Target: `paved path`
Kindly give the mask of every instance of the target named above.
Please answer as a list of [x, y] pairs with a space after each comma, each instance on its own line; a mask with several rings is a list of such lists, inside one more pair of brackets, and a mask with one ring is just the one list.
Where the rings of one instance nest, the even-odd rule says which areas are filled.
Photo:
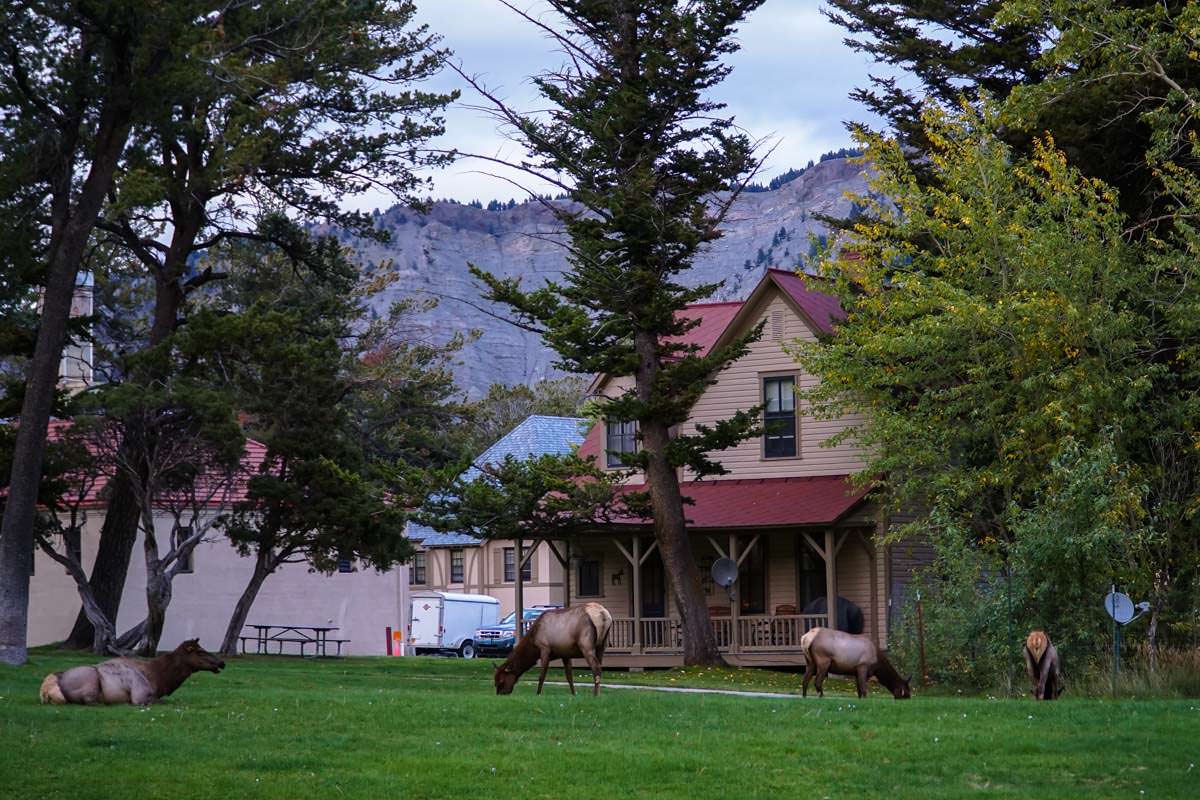
[[[644, 685], [617, 684], [602, 682], [602, 689], [623, 689], [678, 693], [688, 693], [711, 694], [745, 697], [780, 699], [802, 699], [800, 694], [747, 691], [697, 688], [652, 686]], [[565, 681], [546, 681], [547, 685], [569, 686]], [[577, 680], [577, 686], [583, 687], [587, 682]]]

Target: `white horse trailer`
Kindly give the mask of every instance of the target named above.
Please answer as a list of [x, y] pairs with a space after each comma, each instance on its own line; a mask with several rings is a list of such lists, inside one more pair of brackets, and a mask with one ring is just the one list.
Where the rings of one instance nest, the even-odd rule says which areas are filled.
[[495, 598], [484, 595], [429, 591], [412, 592], [409, 643], [415, 655], [433, 653], [455, 653], [464, 658], [473, 658], [475, 654], [474, 634], [477, 628], [496, 624], [499, 618], [500, 602]]

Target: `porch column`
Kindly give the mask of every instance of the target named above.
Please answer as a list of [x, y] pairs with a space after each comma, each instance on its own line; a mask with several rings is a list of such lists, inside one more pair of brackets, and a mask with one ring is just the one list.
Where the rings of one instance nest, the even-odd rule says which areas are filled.
[[633, 610], [634, 625], [633, 638], [633, 652], [640, 654], [643, 650], [641, 622], [641, 555], [640, 536], [634, 535], [632, 542], [632, 550]]
[[524, 634], [523, 614], [523, 565], [523, 539], [519, 537], [515, 540], [515, 555], [514, 559], [515, 569], [515, 634], [518, 641]]
[[837, 572], [836, 568], [837, 550], [835, 543], [835, 531], [830, 527], [825, 533], [825, 550], [827, 593], [827, 625], [832, 629], [837, 630]]
[[[740, 650], [740, 586], [736, 579], [733, 584], [734, 589], [730, 597], [731, 610], [730, 614], [732, 631], [731, 635], [730, 652], [737, 654]], [[740, 566], [737, 535], [730, 535], [728, 546], [729, 558]]]

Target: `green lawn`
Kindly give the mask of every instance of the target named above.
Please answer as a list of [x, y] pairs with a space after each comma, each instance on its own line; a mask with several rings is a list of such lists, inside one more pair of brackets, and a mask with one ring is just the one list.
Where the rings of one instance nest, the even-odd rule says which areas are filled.
[[[596, 698], [552, 685], [541, 698], [528, 674], [511, 697], [494, 696], [488, 663], [432, 659], [233, 659], [222, 675], [197, 674], [166, 702], [151, 708], [38, 706], [37, 690], [44, 673], [84, 659], [38, 652], [26, 668], [0, 668], [0, 796], [7, 798], [309, 798], [591, 797], [796, 798], [1071, 797], [1200, 797], [1200, 723], [1200, 701], [1118, 701], [1065, 699], [1058, 703], [929, 697], [899, 703], [877, 688], [864, 701], [842, 694], [798, 700], [611, 690]], [[610, 681], [795, 691], [801, 676], [762, 672], [725, 674], [692, 672], [609, 674]]]

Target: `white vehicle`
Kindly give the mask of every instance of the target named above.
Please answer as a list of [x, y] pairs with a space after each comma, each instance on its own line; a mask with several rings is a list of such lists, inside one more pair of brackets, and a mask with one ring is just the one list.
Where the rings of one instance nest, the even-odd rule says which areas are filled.
[[463, 658], [475, 658], [475, 632], [478, 628], [495, 624], [499, 617], [500, 602], [495, 598], [483, 595], [428, 591], [412, 593], [409, 638], [410, 645], [416, 655], [454, 652]]

